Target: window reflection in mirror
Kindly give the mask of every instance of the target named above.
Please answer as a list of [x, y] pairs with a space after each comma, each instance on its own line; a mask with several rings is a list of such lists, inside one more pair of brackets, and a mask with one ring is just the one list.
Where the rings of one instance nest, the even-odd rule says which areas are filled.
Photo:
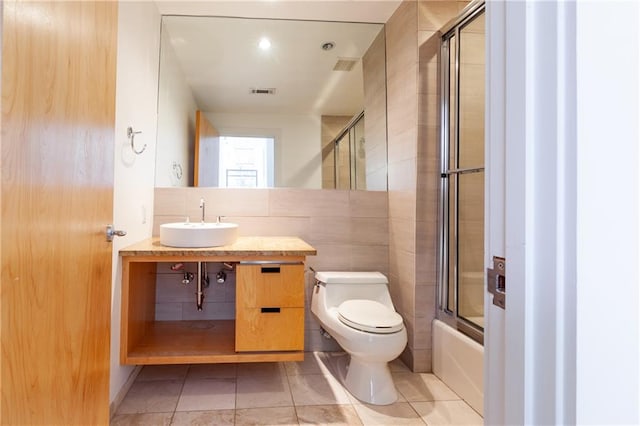
[[[253, 185], [261, 187], [336, 188], [335, 170], [326, 164], [335, 161], [335, 153], [326, 144], [344, 130], [344, 126], [364, 110], [366, 117], [357, 141], [358, 169], [349, 171], [358, 175], [358, 189], [386, 190], [386, 90], [384, 25], [378, 24], [188, 16], [162, 16], [156, 171], [156, 186], [226, 186]], [[228, 136], [275, 135], [268, 156], [272, 162], [271, 171], [263, 176], [256, 167], [255, 176], [242, 167], [230, 167], [224, 172], [221, 165], [231, 160], [224, 159], [220, 136], [223, 129], [232, 129]], [[215, 130], [213, 134], [197, 135], [196, 116], [198, 109]], [[259, 42], [268, 36], [271, 45], [269, 49], [261, 48]], [[174, 172], [177, 163], [184, 171], [181, 178]], [[322, 49], [328, 41], [334, 45], [333, 50]], [[340, 118], [342, 125], [330, 125]]]
[[219, 177], [218, 186], [230, 188], [267, 188], [273, 186], [274, 176], [274, 138], [267, 137], [220, 136]]

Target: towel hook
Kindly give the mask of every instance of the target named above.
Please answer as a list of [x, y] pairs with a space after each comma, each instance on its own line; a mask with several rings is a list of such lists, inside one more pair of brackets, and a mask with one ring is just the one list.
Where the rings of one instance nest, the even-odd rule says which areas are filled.
[[183, 173], [181, 165], [174, 161], [173, 164], [173, 170], [177, 180], [181, 180]]
[[127, 136], [130, 140], [131, 144], [131, 147], [134, 153], [138, 155], [143, 153], [145, 150], [147, 146], [145, 143], [141, 150], [136, 150], [134, 143], [134, 138], [136, 134], [139, 134], [143, 132], [139, 131], [134, 131], [132, 127], [128, 127], [127, 130]]

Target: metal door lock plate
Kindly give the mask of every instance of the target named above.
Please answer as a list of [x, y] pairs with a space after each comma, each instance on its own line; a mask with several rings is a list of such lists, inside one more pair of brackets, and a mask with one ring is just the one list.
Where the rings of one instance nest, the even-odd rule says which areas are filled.
[[505, 310], [506, 294], [506, 280], [505, 276], [506, 268], [506, 263], [505, 258], [494, 256], [493, 259], [493, 268], [487, 268], [487, 282], [488, 290], [493, 296], [493, 304]]

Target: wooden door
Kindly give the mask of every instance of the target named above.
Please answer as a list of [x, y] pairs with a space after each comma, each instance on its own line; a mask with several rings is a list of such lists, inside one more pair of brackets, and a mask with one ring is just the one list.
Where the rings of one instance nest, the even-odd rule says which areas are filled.
[[196, 110], [196, 130], [194, 154], [194, 186], [202, 186], [206, 187], [211, 186], [215, 187], [219, 186], [218, 180], [219, 164], [219, 133], [200, 110]]
[[96, 425], [109, 423], [109, 366], [111, 286], [111, 244], [106, 241], [104, 227], [112, 220], [117, 12], [117, 2], [25, 2], [10, 0], [3, 3], [2, 56], [1, 256], [2, 260], [1, 303], [1, 424]]

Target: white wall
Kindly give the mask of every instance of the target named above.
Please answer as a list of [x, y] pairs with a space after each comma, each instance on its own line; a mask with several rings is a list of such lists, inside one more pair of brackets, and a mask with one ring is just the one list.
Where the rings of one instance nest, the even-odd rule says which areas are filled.
[[[113, 240], [113, 278], [111, 336], [111, 368], [110, 403], [114, 401], [134, 368], [119, 365], [120, 332], [121, 264], [118, 253], [121, 248], [151, 236], [152, 232], [154, 187], [156, 134], [157, 118], [156, 114], [157, 96], [160, 17], [154, 2], [119, 2], [116, 98], [114, 182], [114, 223], [117, 229], [127, 230], [127, 235]], [[141, 155], [133, 155], [126, 132], [128, 126], [143, 132], [135, 137], [137, 150], [148, 145]]]
[[[156, 187], [185, 187], [193, 184], [193, 156], [195, 132], [195, 114], [197, 107], [191, 91], [188, 86], [183, 72], [177, 61], [176, 55], [165, 32], [163, 36], [160, 69], [162, 70], [158, 90], [159, 103], [158, 116], [159, 127], [158, 132], [158, 146], [163, 148], [158, 150], [157, 154]], [[174, 169], [174, 163], [178, 164], [182, 171], [182, 176], [179, 180]], [[157, 110], [154, 105], [153, 111]]]
[[207, 117], [214, 127], [223, 135], [232, 133], [239, 135], [255, 135], [260, 132], [270, 133], [276, 137], [275, 158], [275, 186], [314, 189], [320, 189], [322, 185], [322, 177], [321, 138], [320, 134], [321, 126], [320, 116], [308, 115], [249, 114], [211, 113], [206, 113]]
[[[640, 155], [639, 144], [640, 33], [640, 4], [634, 1], [610, 2], [576, 2], [576, 41], [577, 169], [576, 260], [577, 282], [575, 307], [577, 311], [575, 424], [640, 425], [640, 352], [639, 231]], [[616, 28], [615, 42], [601, 38], [601, 28]]]

